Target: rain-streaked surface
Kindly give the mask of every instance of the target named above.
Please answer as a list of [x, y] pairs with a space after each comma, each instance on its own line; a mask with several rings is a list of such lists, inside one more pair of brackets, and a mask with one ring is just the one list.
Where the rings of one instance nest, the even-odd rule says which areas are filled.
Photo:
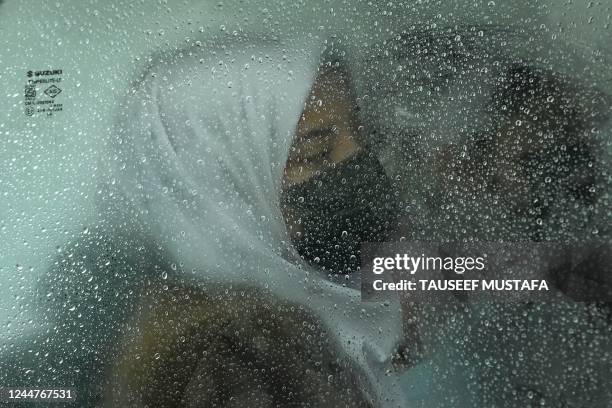
[[[378, 305], [359, 302], [356, 266], [360, 241], [549, 241], [594, 248], [579, 277], [601, 291], [612, 286], [610, 264], [612, 115], [612, 2], [608, 1], [269, 1], [73, 1], [0, 1], [0, 77], [5, 91], [0, 110], [0, 387], [74, 389], [78, 406], [242, 406], [607, 407], [612, 399], [612, 318], [609, 302], [576, 302], [567, 276], [555, 283], [564, 300], [555, 303], [493, 304], [454, 302], [435, 307], [393, 302]], [[304, 107], [317, 123], [337, 122], [321, 131], [332, 148], [288, 148], [313, 134], [298, 126]], [[293, 182], [305, 188], [283, 189], [283, 169], [298, 162]], [[298, 173], [312, 168], [311, 184]], [[350, 202], [352, 214], [336, 221]]]

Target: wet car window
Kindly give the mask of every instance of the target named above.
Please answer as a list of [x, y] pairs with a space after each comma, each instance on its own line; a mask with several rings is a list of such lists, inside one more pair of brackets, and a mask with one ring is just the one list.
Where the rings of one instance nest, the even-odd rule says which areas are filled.
[[427, 1], [201, 2], [188, 0], [27, 2], [0, 0], [0, 76], [5, 90], [0, 125], [0, 272], [0, 399], [11, 407], [36, 401], [46, 406], [111, 407], [527, 407], [607, 407], [612, 399], [611, 246], [612, 6], [609, 2], [499, 1]]

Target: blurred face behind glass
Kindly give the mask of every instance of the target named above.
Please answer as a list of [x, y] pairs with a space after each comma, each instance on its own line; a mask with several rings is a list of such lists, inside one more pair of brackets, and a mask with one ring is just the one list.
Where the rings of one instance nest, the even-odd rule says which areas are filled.
[[361, 148], [357, 135], [357, 122], [354, 112], [355, 102], [351, 95], [347, 77], [340, 70], [328, 69], [319, 74], [312, 88], [297, 126], [295, 139], [290, 149], [284, 175], [284, 186], [289, 186], [301, 183], [309, 179], [318, 171], [335, 163], [339, 163], [358, 152]]
[[393, 193], [393, 186], [375, 153], [360, 142], [356, 99], [351, 91], [350, 77], [340, 67], [335, 65], [321, 71], [317, 77], [296, 127], [296, 135], [290, 150], [284, 174], [281, 204], [287, 226], [295, 248], [303, 259], [318, 269], [334, 274], [346, 274], [358, 270], [361, 244], [365, 242], [383, 242], [396, 225], [397, 211], [397, 201]]
[[[328, 67], [318, 74], [305, 104], [304, 109], [297, 124], [295, 138], [291, 146], [284, 173], [283, 184], [283, 189], [305, 183], [321, 171], [327, 169], [352, 157], [363, 149], [358, 132], [358, 123], [355, 113], [356, 102], [352, 96], [348, 77], [341, 70]], [[294, 239], [300, 236], [302, 228], [297, 221], [299, 215], [289, 206], [282, 206], [290, 234]]]
[[[453, 195], [467, 194], [472, 200], [489, 196], [495, 201], [495, 212], [507, 211], [514, 225], [521, 219], [531, 226], [534, 234], [531, 238], [538, 239], [547, 218], [551, 224], [555, 218], [581, 218], [579, 209], [589, 206], [597, 198], [593, 195], [595, 179], [595, 144], [591, 132], [597, 118], [588, 116], [588, 100], [596, 101], [595, 96], [573, 88], [571, 84], [549, 72], [529, 67], [515, 67], [509, 71], [505, 82], [494, 97], [493, 104], [499, 112], [497, 127], [493, 131], [473, 136], [461, 146], [448, 146], [438, 153], [434, 166], [438, 176], [438, 187], [444, 194]], [[558, 213], [564, 207], [563, 214]]]

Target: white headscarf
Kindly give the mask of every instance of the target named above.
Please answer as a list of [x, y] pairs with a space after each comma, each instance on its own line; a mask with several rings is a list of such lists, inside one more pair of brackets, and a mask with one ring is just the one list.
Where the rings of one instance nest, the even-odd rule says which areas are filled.
[[321, 52], [320, 46], [301, 42], [235, 44], [215, 49], [200, 48], [178, 52], [155, 63], [133, 89], [123, 107], [111, 164], [115, 169], [104, 198], [115, 211], [114, 226], [130, 234], [140, 232], [174, 262], [180, 278], [208, 288], [247, 285], [263, 288], [279, 298], [302, 305], [312, 312], [336, 339], [339, 353], [346, 353], [368, 381], [364, 391], [382, 406], [404, 406], [395, 375], [389, 374], [391, 357], [401, 336], [402, 328], [398, 303], [362, 303], [359, 289], [331, 282], [326, 276], [303, 265], [291, 246], [281, 212], [279, 196], [283, 172], [298, 120], [315, 76]]

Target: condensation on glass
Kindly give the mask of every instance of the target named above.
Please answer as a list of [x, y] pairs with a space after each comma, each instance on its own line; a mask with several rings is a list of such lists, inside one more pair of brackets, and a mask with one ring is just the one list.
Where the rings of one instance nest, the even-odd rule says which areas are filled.
[[[0, 25], [5, 46], [0, 49], [3, 119], [0, 123], [0, 246], [0, 385], [4, 401], [11, 395], [56, 402], [68, 393], [76, 406], [361, 407], [526, 407], [606, 407], [611, 399], [612, 335], [610, 303], [580, 300], [585, 289], [595, 299], [612, 289], [610, 270], [612, 63], [611, 2], [497, 1], [282, 2], [114, 1], [25, 2], [0, 0]], [[360, 242], [549, 242], [582, 250], [580, 265], [568, 261], [549, 273], [558, 302], [479, 302], [453, 295], [443, 305], [420, 304], [404, 297], [362, 303], [360, 292]]]

